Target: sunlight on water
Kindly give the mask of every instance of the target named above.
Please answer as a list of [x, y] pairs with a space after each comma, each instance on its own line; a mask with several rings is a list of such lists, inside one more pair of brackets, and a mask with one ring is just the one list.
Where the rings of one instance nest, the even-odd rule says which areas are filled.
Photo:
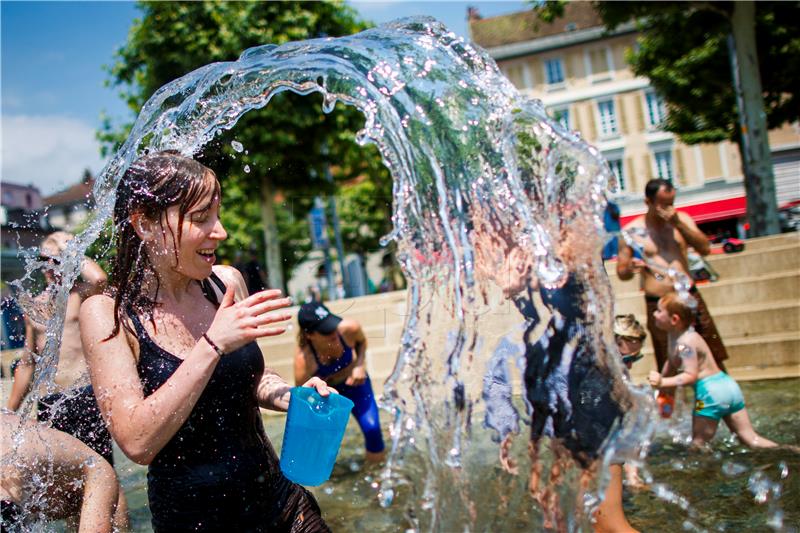
[[[274, 95], [286, 91], [321, 94], [326, 113], [339, 103], [359, 108], [365, 120], [358, 142], [375, 144], [394, 179], [393, 231], [383, 242], [396, 241], [400, 263], [410, 283], [408, 313], [396, 364], [387, 382], [382, 407], [390, 413], [391, 452], [385, 468], [363, 479], [371, 501], [388, 507], [402, 493], [409, 528], [421, 530], [489, 530], [501, 514], [522, 515], [526, 524], [555, 519], [568, 530], [583, 530], [607, 480], [602, 472], [583, 494], [579, 485], [580, 468], [571, 462], [558, 476], [543, 475], [540, 489], [556, 507], [543, 513], [527, 491], [527, 475], [535, 464], [556, 468], [558, 456], [545, 442], [532, 466], [527, 452], [532, 408], [519, 384], [526, 369], [526, 346], [563, 344], [563, 361], [547, 377], [548, 400], [576, 413], [599, 399], [573, 396], [568, 384], [573, 359], [598, 370], [627, 414], [598, 452], [602, 465], [622, 460], [641, 464], [654, 431], [651, 394], [634, 388], [625, 381], [611, 332], [614, 299], [599, 255], [605, 236], [602, 219], [610, 172], [598, 151], [548, 117], [541, 103], [521, 96], [485, 53], [429, 18], [403, 19], [353, 36], [257, 47], [244, 51], [237, 62], [209, 64], [159, 89], [143, 108], [127, 140], [104, 169], [95, 186], [96, 210], [88, 229], [66, 246], [61, 284], [50, 288], [48, 304], [33, 301], [30, 274], [18, 282], [26, 312], [48, 319], [48, 344], [38, 366], [37, 384], [52, 382], [68, 291], [78, 276], [79, 260], [112, 215], [116, 184], [127, 168], [146, 151], [176, 149], [189, 156], [197, 153], [222, 130], [232, 128], [246, 112], [266, 106]], [[498, 442], [507, 438], [520, 475], [498, 474]], [[685, 500], [665, 485], [654, 484], [654, 495], [685, 509]], [[766, 477], [751, 478], [752, 491], [776, 500], [775, 490]], [[553, 302], [560, 293], [580, 309], [571, 317]], [[28, 252], [28, 273], [40, 268], [33, 251]], [[240, 154], [246, 148], [234, 140], [233, 150]], [[516, 310], [527, 302], [528, 311]]]

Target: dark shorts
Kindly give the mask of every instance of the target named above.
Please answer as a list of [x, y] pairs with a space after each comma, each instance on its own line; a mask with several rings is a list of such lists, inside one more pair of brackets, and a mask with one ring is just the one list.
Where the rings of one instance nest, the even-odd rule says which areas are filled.
[[111, 436], [103, 419], [91, 386], [87, 386], [77, 390], [66, 393], [56, 393], [40, 398], [38, 406], [38, 420], [44, 422], [49, 422], [53, 428], [69, 434], [83, 442], [113, 465], [113, 449]]
[[583, 286], [573, 275], [562, 288], [541, 291], [543, 303], [554, 313], [543, 335], [536, 340], [531, 337], [539, 318], [533, 306], [518, 300], [519, 310], [532, 322], [525, 334], [526, 356], [525, 382], [527, 399], [533, 409], [532, 417], [531, 440], [536, 441], [545, 435], [560, 440], [580, 465], [587, 468], [598, 456], [615, 423], [623, 417], [623, 410], [613, 397], [614, 379], [597, 361], [591, 341], [583, 325], [586, 319], [583, 309]]

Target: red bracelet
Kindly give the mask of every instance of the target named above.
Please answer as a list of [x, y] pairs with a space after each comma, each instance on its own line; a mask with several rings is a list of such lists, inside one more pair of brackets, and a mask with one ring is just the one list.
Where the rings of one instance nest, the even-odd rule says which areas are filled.
[[205, 340], [214, 350], [218, 355], [219, 357], [223, 357], [225, 354], [208, 336], [205, 332], [202, 336]]

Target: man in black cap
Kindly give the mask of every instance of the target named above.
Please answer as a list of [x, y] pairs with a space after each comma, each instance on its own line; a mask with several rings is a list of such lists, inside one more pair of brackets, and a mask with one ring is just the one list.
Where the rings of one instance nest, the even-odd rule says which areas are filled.
[[353, 412], [364, 434], [368, 460], [377, 461], [383, 458], [385, 448], [381, 430], [377, 407], [370, 379], [366, 371], [366, 352], [367, 342], [361, 325], [356, 321], [342, 318], [334, 314], [323, 304], [315, 301], [301, 305], [298, 315], [299, 328], [298, 335], [298, 345], [295, 357], [295, 383], [303, 383], [314, 376], [320, 377], [342, 394], [354, 402]]

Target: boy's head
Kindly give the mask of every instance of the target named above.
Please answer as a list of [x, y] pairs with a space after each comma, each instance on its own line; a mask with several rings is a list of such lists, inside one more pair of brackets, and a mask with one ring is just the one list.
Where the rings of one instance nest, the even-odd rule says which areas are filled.
[[695, 311], [696, 305], [692, 296], [688, 294], [682, 296], [675, 292], [670, 292], [665, 295], [659, 300], [657, 309], [654, 313], [655, 323], [658, 328], [667, 331], [681, 331], [692, 325], [695, 319]]
[[624, 364], [630, 369], [632, 364], [642, 358], [641, 349], [646, 336], [645, 330], [637, 320], [633, 314], [615, 316], [613, 329], [615, 336], [615, 340], [620, 353], [622, 355]]

